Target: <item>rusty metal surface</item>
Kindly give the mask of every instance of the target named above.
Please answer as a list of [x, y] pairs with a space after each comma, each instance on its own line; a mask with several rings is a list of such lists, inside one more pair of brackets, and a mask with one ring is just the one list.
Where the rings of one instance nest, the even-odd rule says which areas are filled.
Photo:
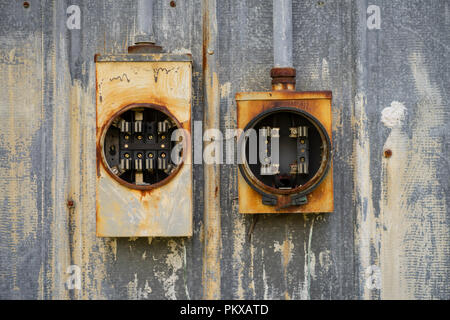
[[278, 91], [289, 90], [295, 90], [296, 78], [296, 70], [293, 68], [272, 68], [270, 72], [270, 75], [272, 79], [272, 90], [275, 91], [280, 90]]
[[[378, 299], [383, 298], [450, 299], [450, 200], [448, 87], [449, 1], [353, 0], [293, 1], [293, 57], [299, 91], [333, 90], [333, 123], [335, 214], [265, 216], [256, 219], [238, 214], [237, 189], [238, 170], [235, 165], [220, 166], [220, 239], [208, 249], [215, 253], [208, 266], [219, 259], [220, 283], [216, 281], [209, 290], [222, 298], [311, 299]], [[191, 239], [131, 238], [97, 239], [95, 235], [95, 79], [94, 54], [123, 54], [134, 41], [136, 1], [121, 1], [43, 0], [30, 2], [28, 9], [19, 1], [0, 1], [0, 112], [0, 168], [0, 298], [35, 299], [193, 299], [204, 298], [205, 239], [203, 166], [194, 164], [194, 235]], [[272, 41], [272, 2], [259, 0], [215, 2], [216, 27], [206, 29], [216, 36], [215, 55], [221, 129], [236, 128], [235, 92], [270, 91], [270, 70], [273, 64]], [[202, 0], [187, 0], [170, 7], [170, 1], [154, 1], [155, 40], [168, 52], [183, 54], [191, 53], [193, 58], [193, 120], [204, 121], [203, 34]], [[78, 265], [81, 271], [81, 290], [68, 290], [65, 284], [69, 265]], [[82, 17], [81, 29], [69, 30], [66, 25], [68, 6], [79, 5]], [[381, 29], [368, 29], [368, 5], [379, 6], [381, 14]], [[367, 282], [378, 277], [382, 280], [374, 287]], [[393, 151], [390, 157], [383, 157], [386, 149]]]
[[[332, 132], [332, 117], [331, 104], [332, 93], [328, 91], [317, 92], [275, 91], [273, 92], [262, 92], [236, 93], [237, 111], [237, 128], [244, 130], [253, 119], [264, 113], [289, 107], [295, 110], [305, 111], [319, 121], [330, 138], [330, 145], [325, 146], [322, 163], [317, 173], [305, 184], [293, 190], [277, 190], [262, 183], [252, 174], [248, 166], [243, 166], [248, 178], [260, 189], [267, 193], [275, 195], [275, 190], [277, 194], [278, 203], [276, 207], [264, 205], [260, 194], [250, 186], [240, 171], [238, 179], [239, 213], [257, 214], [282, 213], [330, 213], [334, 211], [333, 179], [333, 169], [331, 156], [332, 148], [331, 142]], [[322, 179], [323, 179], [317, 188], [307, 195], [308, 204], [283, 208], [290, 200], [290, 194], [304, 191], [309, 189]], [[282, 70], [280, 74], [293, 74], [292, 70]]]
[[144, 62], [102, 62], [96, 61], [97, 103], [96, 109], [97, 129], [97, 172], [96, 215], [97, 235], [101, 237], [163, 237], [192, 236], [192, 212], [193, 208], [192, 197], [192, 151], [191, 144], [186, 145], [185, 164], [179, 167], [174, 175], [151, 187], [137, 186], [132, 187], [111, 173], [104, 157], [104, 142], [106, 131], [114, 118], [119, 114], [138, 105], [156, 105], [158, 110], [172, 116], [187, 133], [191, 133], [191, 105], [192, 69], [191, 62], [168, 61]]

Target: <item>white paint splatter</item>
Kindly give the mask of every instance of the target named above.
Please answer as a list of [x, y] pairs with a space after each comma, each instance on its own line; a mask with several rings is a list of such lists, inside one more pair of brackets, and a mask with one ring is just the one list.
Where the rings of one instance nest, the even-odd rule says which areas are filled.
[[166, 263], [168, 270], [170, 273], [169, 275], [165, 274], [165, 275], [158, 277], [163, 279], [163, 285], [166, 298], [170, 299], [175, 300], [177, 299], [176, 294], [177, 293], [176, 288], [176, 283], [179, 277], [178, 272], [183, 266], [183, 258], [180, 251], [175, 241], [171, 240], [168, 244], [172, 252], [168, 254], [166, 258]]
[[403, 103], [397, 101], [393, 101], [390, 107], [383, 109], [381, 116], [381, 120], [384, 124], [386, 126], [389, 128], [400, 127], [404, 121], [405, 120], [406, 108], [403, 104]]

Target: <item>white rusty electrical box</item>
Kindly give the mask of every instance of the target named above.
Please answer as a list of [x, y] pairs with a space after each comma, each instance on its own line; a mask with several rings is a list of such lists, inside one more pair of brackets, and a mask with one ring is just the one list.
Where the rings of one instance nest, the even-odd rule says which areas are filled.
[[96, 143], [97, 155], [96, 197], [97, 237], [179, 237], [192, 235], [192, 155], [190, 138], [191, 120], [192, 59], [190, 55], [159, 54], [125, 54], [121, 55], [96, 55], [97, 96], [97, 121]]

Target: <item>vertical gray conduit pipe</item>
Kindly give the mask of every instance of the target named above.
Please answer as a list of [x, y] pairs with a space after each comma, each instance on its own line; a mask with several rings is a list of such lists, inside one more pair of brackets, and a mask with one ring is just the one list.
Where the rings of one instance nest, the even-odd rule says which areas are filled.
[[293, 31], [292, 18], [292, 0], [273, 0], [273, 34], [274, 68], [293, 68], [293, 39], [292, 35]]
[[155, 43], [153, 28], [153, 0], [138, 0], [137, 12], [137, 21], [135, 41], [136, 44], [143, 43]]

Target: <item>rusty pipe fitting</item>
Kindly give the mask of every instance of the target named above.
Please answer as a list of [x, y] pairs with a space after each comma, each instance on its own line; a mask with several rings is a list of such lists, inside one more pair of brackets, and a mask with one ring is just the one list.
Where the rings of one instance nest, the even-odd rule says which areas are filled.
[[270, 74], [272, 78], [272, 91], [284, 91], [286, 90], [291, 91], [295, 91], [296, 79], [296, 68], [291, 68], [285, 67], [287, 68], [272, 68]]
[[128, 54], [154, 53], [160, 53], [164, 50], [162, 47], [155, 44], [153, 26], [153, 0], [138, 0], [137, 7], [137, 23], [136, 27], [135, 44], [128, 47]]

